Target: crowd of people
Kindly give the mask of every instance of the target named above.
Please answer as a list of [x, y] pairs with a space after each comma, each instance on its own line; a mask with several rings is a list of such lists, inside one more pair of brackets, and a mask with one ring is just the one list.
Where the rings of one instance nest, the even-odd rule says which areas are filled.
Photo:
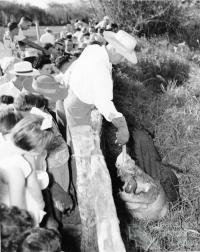
[[73, 136], [72, 132], [75, 127], [82, 126], [87, 126], [87, 133], [92, 135], [91, 114], [94, 109], [98, 110], [101, 115], [116, 128], [116, 144], [120, 146], [125, 145], [129, 139], [129, 131], [125, 117], [116, 108], [113, 102], [113, 91], [112, 66], [125, 61], [134, 64], [138, 63], [135, 51], [136, 41], [134, 37], [122, 30], [106, 16], [100, 22], [86, 23], [80, 20], [76, 20], [67, 24], [59, 35], [54, 33], [50, 28], [46, 28], [39, 41], [34, 42], [31, 38], [26, 35], [26, 31], [32, 26], [32, 20], [25, 16], [20, 19], [19, 23], [13, 22], [8, 23], [3, 42], [0, 49], [0, 157], [1, 161], [0, 168], [0, 218], [2, 245], [2, 251], [8, 252], [25, 251], [33, 251], [58, 252], [62, 250], [67, 251], [79, 251], [81, 236], [81, 220], [78, 208], [78, 203], [76, 191], [76, 163], [74, 159]]
[[[95, 107], [109, 121], [113, 123], [118, 130], [116, 141], [122, 145], [128, 141], [129, 135], [126, 121], [122, 114], [117, 111], [112, 101], [112, 88], [111, 63], [116, 64], [126, 58], [136, 64], [137, 59], [134, 50], [136, 40], [124, 31], [118, 31], [117, 24], [111, 23], [109, 17], [105, 17], [99, 22], [88, 24], [80, 20], [75, 21], [67, 24], [59, 35], [54, 33], [50, 28], [46, 28], [39, 41], [33, 41], [25, 32], [30, 29], [33, 22], [29, 17], [23, 16], [18, 23], [12, 22], [8, 23], [1, 47], [0, 54], [0, 67], [1, 71], [0, 84], [0, 147], [1, 151], [0, 180], [0, 218], [2, 245], [2, 251], [49, 251], [53, 252], [61, 251], [61, 246], [64, 251], [76, 251], [80, 248], [81, 232], [81, 223], [76, 192], [76, 167], [73, 157], [73, 143], [70, 133], [72, 128], [81, 125], [90, 125], [90, 118], [91, 112]], [[124, 40], [121, 45], [116, 44]]]

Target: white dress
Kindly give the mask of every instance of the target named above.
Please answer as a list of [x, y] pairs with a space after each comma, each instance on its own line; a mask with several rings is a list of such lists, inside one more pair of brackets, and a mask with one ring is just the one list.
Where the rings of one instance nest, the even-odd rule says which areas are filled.
[[[10, 167], [15, 168], [16, 164], [20, 167], [24, 175], [24, 176], [26, 180], [31, 173], [32, 169], [30, 165], [23, 156], [25, 152], [19, 148], [14, 145], [11, 141], [6, 139], [0, 134], [0, 171], [2, 171], [7, 168]], [[33, 197], [30, 191], [26, 187], [25, 193], [25, 197], [26, 205], [27, 209], [33, 217], [35, 221], [35, 225], [38, 226], [46, 212], [43, 211], [44, 207], [44, 203], [43, 199], [38, 199], [38, 200], [34, 198]], [[10, 202], [9, 195], [8, 185], [0, 179], [0, 202], [10, 206]]]

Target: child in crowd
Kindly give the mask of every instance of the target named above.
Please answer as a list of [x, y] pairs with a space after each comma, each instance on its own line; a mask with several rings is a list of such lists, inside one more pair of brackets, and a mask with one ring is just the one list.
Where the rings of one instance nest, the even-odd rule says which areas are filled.
[[3, 252], [16, 252], [18, 247], [19, 242], [21, 238], [22, 233], [26, 231], [34, 226], [34, 221], [30, 214], [26, 210], [22, 209], [19, 209], [19, 208], [15, 206], [13, 207], [9, 207], [4, 204], [0, 204], [0, 224], [1, 250]]
[[45, 213], [43, 210], [44, 208], [44, 203], [39, 183], [36, 174], [37, 165], [41, 163], [39, 161], [42, 154], [51, 143], [53, 138], [53, 130], [45, 125], [45, 120], [42, 116], [30, 115], [25, 117], [20, 120], [18, 119], [19, 113], [11, 111], [4, 109], [6, 110], [0, 109], [0, 118], [4, 118], [0, 122], [1, 127], [0, 156], [1, 161], [0, 174], [1, 193], [0, 201], [10, 206], [14, 205], [27, 210], [31, 213], [35, 221], [35, 225], [39, 225]]
[[37, 228], [33, 228], [24, 233], [24, 234], [19, 245], [17, 252], [61, 252], [61, 241], [60, 236], [55, 230], [51, 229]]
[[52, 74], [52, 70], [51, 61], [47, 56], [43, 55], [42, 55], [38, 57], [34, 60], [33, 65], [34, 68], [39, 70], [40, 74]]
[[8, 104], [13, 104], [14, 100], [14, 97], [13, 97], [9, 95], [3, 95], [1, 96], [0, 97], [0, 104], [5, 104], [10, 105]]
[[[52, 127], [54, 135], [53, 143], [50, 149], [48, 149], [46, 160], [47, 164], [47, 169], [49, 173], [53, 180], [50, 186], [50, 190], [52, 195], [54, 206], [55, 211], [58, 221], [62, 222], [60, 214], [63, 212], [66, 212], [66, 210], [72, 210], [73, 204], [73, 200], [69, 192], [69, 187], [70, 183], [68, 162], [69, 158], [69, 153], [67, 144], [63, 138], [59, 130], [55, 120], [53, 120]], [[36, 107], [42, 111], [48, 113], [48, 108], [45, 103], [42, 102], [43, 96], [38, 94], [33, 94], [21, 93], [16, 99], [14, 105], [15, 109], [16, 109], [22, 113], [30, 111], [32, 107]]]

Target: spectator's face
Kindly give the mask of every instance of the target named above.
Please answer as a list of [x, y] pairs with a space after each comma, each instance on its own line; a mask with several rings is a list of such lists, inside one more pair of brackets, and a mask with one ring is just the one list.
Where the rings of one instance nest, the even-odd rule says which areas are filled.
[[113, 48], [109, 43], [107, 47], [107, 48], [109, 52], [109, 56], [110, 62], [114, 65], [118, 64], [124, 61], [125, 59], [122, 55], [117, 52], [115, 48]]
[[54, 51], [54, 52], [56, 55], [57, 56], [62, 56], [64, 54], [65, 50], [64, 46], [63, 46], [59, 44], [55, 44]]
[[92, 26], [89, 30], [90, 35], [91, 33], [95, 33], [95, 28], [93, 27]]
[[17, 36], [19, 32], [19, 28], [18, 27], [16, 28], [11, 31], [13, 35], [13, 36]]
[[65, 44], [66, 46], [66, 50], [70, 52], [71, 51], [73, 50], [73, 42], [71, 40], [67, 40]]
[[47, 64], [43, 65], [43, 66], [40, 70], [39, 68], [40, 74], [48, 74], [48, 75], [52, 73], [52, 68], [51, 64]]
[[113, 30], [113, 32], [117, 33], [119, 29], [117, 28], [119, 27], [114, 27]]
[[85, 36], [84, 37], [84, 38], [87, 42], [90, 38], [90, 36], [89, 35]]
[[22, 29], [24, 30], [28, 30], [31, 26], [33, 24], [29, 21], [22, 21], [20, 24]]

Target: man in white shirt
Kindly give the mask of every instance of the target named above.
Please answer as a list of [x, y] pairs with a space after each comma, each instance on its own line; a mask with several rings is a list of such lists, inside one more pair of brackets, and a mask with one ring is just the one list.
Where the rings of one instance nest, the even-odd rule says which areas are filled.
[[19, 30], [18, 24], [15, 22], [9, 22], [7, 26], [7, 31], [5, 33], [3, 38], [4, 46], [7, 51], [7, 57], [11, 56], [20, 57], [20, 49], [16, 40], [16, 36], [18, 36]]
[[[134, 50], [136, 43], [135, 39], [124, 31], [119, 31], [118, 34], [111, 32], [104, 33], [104, 38], [109, 42], [108, 46], [100, 45], [96, 44], [87, 46], [77, 60], [71, 66], [65, 75], [65, 82], [69, 87], [68, 95], [64, 101], [64, 106], [69, 133], [67, 137], [71, 136], [72, 141], [70, 142], [76, 163], [72, 158], [72, 164], [73, 170], [72, 174], [74, 184], [76, 184], [76, 170], [77, 176], [78, 197], [81, 201], [80, 208], [80, 213], [84, 206], [91, 206], [91, 214], [93, 214], [93, 205], [94, 207], [94, 214], [96, 218], [97, 226], [100, 230], [101, 224], [98, 225], [98, 221], [103, 223], [102, 228], [106, 234], [102, 234], [105, 242], [107, 235], [107, 227], [110, 227], [109, 220], [113, 223], [117, 223], [114, 213], [114, 203], [112, 199], [111, 185], [106, 165], [99, 144], [100, 140], [96, 132], [100, 130], [99, 116], [98, 113], [93, 113], [93, 109], [97, 109], [101, 115], [103, 115], [106, 120], [111, 122], [117, 129], [116, 138], [116, 143], [120, 145], [126, 144], [129, 139], [129, 133], [125, 117], [116, 109], [113, 100], [112, 64], [117, 64], [126, 59], [135, 64], [137, 60]], [[109, 237], [111, 241], [113, 236], [116, 242], [112, 242], [112, 251], [125, 251], [124, 246], [121, 242], [119, 235], [118, 223], [113, 230], [109, 229]], [[95, 203], [100, 201], [105, 202], [106, 199], [105, 210], [106, 213], [103, 216], [98, 213]], [[101, 231], [97, 232], [98, 242], [101, 240]], [[96, 129], [94, 129], [92, 122], [93, 118], [95, 123]], [[84, 195], [88, 195], [88, 197], [79, 198]], [[85, 213], [84, 217], [89, 218]], [[92, 196], [97, 192], [97, 196]], [[93, 198], [95, 202], [91, 204]], [[92, 194], [88, 193], [92, 190]]]
[[129, 134], [126, 121], [122, 114], [117, 111], [112, 101], [113, 97], [113, 82], [111, 72], [112, 68], [112, 64], [117, 64], [123, 61], [125, 57], [131, 63], [135, 64], [137, 60], [134, 50], [137, 41], [130, 35], [123, 31], [119, 31], [118, 33], [108, 32], [104, 32], [104, 38], [109, 42], [108, 46], [91, 45], [86, 48], [81, 55], [72, 65], [65, 75], [65, 81], [69, 86], [69, 94], [64, 103], [65, 111], [69, 128], [75, 127], [79, 125], [90, 125], [91, 120], [90, 116], [92, 110], [95, 106], [105, 118], [107, 120], [113, 123], [118, 130], [116, 142], [121, 145], [125, 144], [129, 138]]
[[25, 30], [26, 31], [30, 28], [32, 24], [32, 20], [28, 17], [24, 16], [23, 17], [22, 16], [18, 25], [19, 27], [19, 33], [17, 37], [16, 35], [15, 39], [18, 41], [21, 41], [27, 45], [28, 46], [32, 48], [34, 48], [41, 51], [45, 54], [49, 54], [49, 52], [45, 49], [36, 43], [35, 43], [29, 39], [27, 35], [25, 34]]
[[51, 43], [53, 45], [55, 42], [55, 37], [51, 29], [47, 27], [45, 30], [45, 33], [41, 35], [40, 40], [40, 41], [42, 44]]

